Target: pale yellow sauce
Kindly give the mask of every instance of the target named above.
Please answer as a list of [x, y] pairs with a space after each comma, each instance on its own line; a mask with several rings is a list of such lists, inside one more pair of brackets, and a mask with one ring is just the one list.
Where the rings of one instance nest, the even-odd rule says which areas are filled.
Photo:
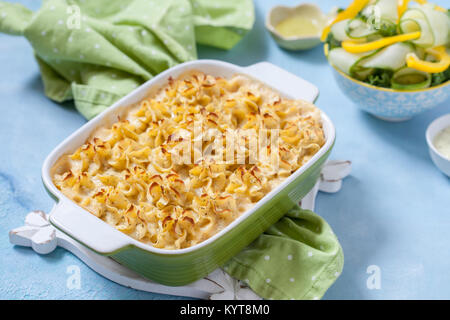
[[311, 36], [318, 35], [320, 31], [319, 23], [316, 19], [309, 17], [303, 15], [297, 14], [283, 20], [275, 26], [276, 31], [285, 37], [307, 36]]
[[435, 147], [441, 155], [442, 155], [448, 159], [450, 159], [450, 126], [440, 131], [435, 137], [433, 142]]

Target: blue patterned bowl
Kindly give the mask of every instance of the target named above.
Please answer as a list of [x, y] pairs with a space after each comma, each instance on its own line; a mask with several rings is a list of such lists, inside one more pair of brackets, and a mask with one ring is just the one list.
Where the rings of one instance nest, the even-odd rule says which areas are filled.
[[438, 86], [418, 90], [408, 91], [403, 91], [378, 87], [356, 80], [339, 70], [333, 66], [333, 72], [338, 85], [349, 98], [359, 107], [365, 111], [381, 119], [388, 121], [403, 121], [411, 119], [414, 116], [438, 105], [450, 97], [450, 80]]

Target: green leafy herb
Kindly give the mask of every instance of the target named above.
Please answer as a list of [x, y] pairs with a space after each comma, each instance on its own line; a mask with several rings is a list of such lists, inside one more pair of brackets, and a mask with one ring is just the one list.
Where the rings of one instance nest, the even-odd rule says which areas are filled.
[[394, 36], [398, 34], [397, 27], [398, 26], [388, 21], [382, 21], [380, 24], [378, 31], [381, 36], [386, 37]]
[[330, 32], [327, 37], [326, 41], [324, 42], [328, 44], [329, 50], [331, 50], [337, 47], [341, 47], [341, 42], [335, 39], [332, 33]]
[[390, 88], [391, 86], [391, 80], [393, 73], [393, 72], [389, 70], [379, 69], [374, 69], [374, 71], [363, 81], [372, 85], [381, 87]]
[[446, 68], [448, 69], [444, 71], [439, 73], [435, 73], [431, 74], [431, 86], [436, 86], [440, 84], [444, 83], [450, 80], [450, 68]]

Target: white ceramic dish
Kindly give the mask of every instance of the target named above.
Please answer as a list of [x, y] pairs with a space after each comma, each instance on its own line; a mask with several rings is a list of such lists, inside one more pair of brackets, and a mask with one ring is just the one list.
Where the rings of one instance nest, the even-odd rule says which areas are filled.
[[440, 117], [434, 120], [428, 127], [426, 131], [426, 140], [429, 148], [429, 152], [432, 159], [435, 165], [445, 174], [450, 178], [450, 160], [443, 155], [435, 148], [434, 143], [434, 139], [439, 132], [444, 129], [450, 126], [450, 113]]
[[[44, 162], [42, 169], [43, 182], [51, 195], [58, 201], [50, 214], [50, 222], [61, 231], [98, 253], [110, 256], [150, 279], [169, 285], [184, 285], [206, 275], [238, 252], [284, 214], [276, 211], [289, 210], [281, 205], [272, 208], [271, 213], [264, 216], [260, 215], [262, 211], [268, 208], [282, 197], [284, 202], [289, 198], [298, 202], [312, 187], [319, 176], [321, 167], [328, 156], [335, 140], [335, 129], [329, 118], [322, 112], [323, 126], [327, 142], [309, 161], [247, 211], [225, 228], [210, 238], [192, 247], [174, 250], [159, 249], [138, 241], [124, 234], [93, 215], [62, 194], [54, 185], [51, 178], [51, 170], [55, 162], [64, 154], [72, 152], [86, 141], [95, 128], [105, 125], [110, 125], [116, 121], [118, 116], [131, 106], [146, 97], [150, 91], [166, 85], [169, 77], [175, 78], [189, 70], [198, 70], [214, 76], [230, 77], [236, 74], [243, 74], [262, 82], [279, 92], [283, 97], [301, 99], [312, 102], [318, 97], [318, 89], [310, 83], [286, 71], [266, 62], [244, 67], [213, 60], [199, 60], [178, 65], [156, 76], [120, 100], [72, 134], [53, 150]], [[255, 220], [247, 229], [239, 230], [249, 224], [251, 220]]]

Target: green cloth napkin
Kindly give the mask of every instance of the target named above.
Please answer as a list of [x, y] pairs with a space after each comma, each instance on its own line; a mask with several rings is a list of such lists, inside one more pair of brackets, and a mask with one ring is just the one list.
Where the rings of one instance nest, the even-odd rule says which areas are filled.
[[196, 43], [214, 46], [225, 49], [230, 49], [252, 28], [254, 21], [253, 0], [96, 0], [44, 0], [42, 8], [35, 13], [20, 5], [0, 1], [0, 32], [16, 35], [23, 35], [32, 45], [40, 69], [46, 95], [54, 101], [61, 102], [73, 99], [77, 109], [86, 119], [91, 119], [119, 99], [155, 75], [177, 64], [197, 58]]
[[300, 299], [305, 300], [320, 299], [341, 273], [344, 262], [344, 258], [342, 249], [330, 226], [321, 217], [309, 210], [305, 210], [296, 205], [282, 218], [249, 246], [232, 259], [224, 266], [224, 270], [232, 277], [243, 281], [248, 284], [251, 289], [262, 298], [271, 299]]

